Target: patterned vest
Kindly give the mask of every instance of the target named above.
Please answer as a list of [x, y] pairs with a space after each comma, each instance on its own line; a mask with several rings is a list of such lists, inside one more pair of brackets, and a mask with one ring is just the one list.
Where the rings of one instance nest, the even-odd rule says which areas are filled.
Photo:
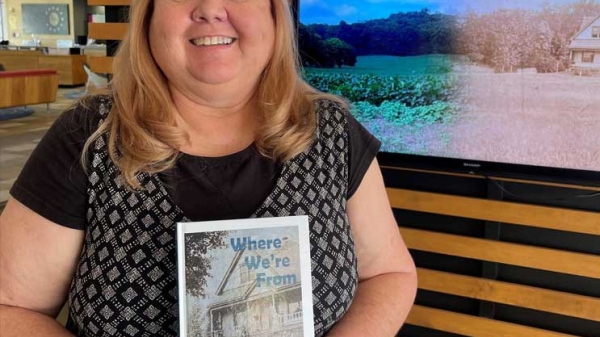
[[[77, 336], [178, 336], [176, 235], [176, 223], [190, 221], [172, 200], [157, 175], [139, 174], [144, 191], [132, 193], [125, 188], [117, 169], [108, 156], [106, 137], [99, 137], [90, 152], [91, 167], [88, 173], [88, 192], [87, 227], [84, 245], [69, 293], [70, 314], [67, 328]], [[309, 215], [310, 230], [314, 321], [316, 336], [322, 336], [349, 308], [357, 287], [357, 264], [353, 242], [345, 210], [348, 175], [348, 143], [346, 114], [334, 102], [320, 101], [316, 141], [308, 150], [285, 163], [274, 189], [251, 217], [268, 217], [294, 215]], [[99, 113], [105, 119], [113, 102], [107, 97], [100, 100]]]

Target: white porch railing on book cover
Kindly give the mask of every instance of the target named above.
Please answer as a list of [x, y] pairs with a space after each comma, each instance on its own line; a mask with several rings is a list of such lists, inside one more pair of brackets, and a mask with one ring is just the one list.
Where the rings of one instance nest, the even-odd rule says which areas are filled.
[[226, 334], [222, 331], [214, 331], [208, 336], [213, 337], [302, 337], [302, 328], [295, 328], [281, 331], [283, 330], [279, 330], [271, 331], [273, 330], [250, 333], [238, 330], [233, 332], [229, 334]]
[[[301, 328], [303, 320], [303, 312], [301, 311], [285, 314], [275, 314], [275, 321], [277, 324], [268, 329], [261, 329], [253, 331], [248, 331], [240, 329], [235, 329], [228, 333], [223, 330], [214, 330], [208, 335], [211, 337], [272, 337], [295, 336], [294, 329]], [[293, 327], [295, 325], [298, 327]]]
[[285, 314], [280, 314], [279, 317], [279, 323], [284, 326], [296, 324], [302, 322], [303, 314], [301, 310], [297, 312]]

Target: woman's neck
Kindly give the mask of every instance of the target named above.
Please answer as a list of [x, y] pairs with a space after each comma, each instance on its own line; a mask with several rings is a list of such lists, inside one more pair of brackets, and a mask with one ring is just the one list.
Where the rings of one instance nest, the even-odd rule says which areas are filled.
[[217, 103], [196, 99], [192, 99], [180, 94], [172, 93], [175, 110], [176, 120], [181, 129], [187, 133], [189, 137], [188, 142], [179, 150], [187, 154], [211, 157], [223, 156], [241, 151], [253, 143], [258, 120], [258, 110], [253, 99], [249, 98], [223, 103], [222, 101]]

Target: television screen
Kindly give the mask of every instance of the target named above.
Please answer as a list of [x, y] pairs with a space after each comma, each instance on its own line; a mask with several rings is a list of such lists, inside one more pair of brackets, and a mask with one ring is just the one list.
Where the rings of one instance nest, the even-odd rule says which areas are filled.
[[600, 3], [593, 0], [488, 0], [403, 0], [298, 0], [298, 39], [304, 78], [318, 89], [344, 96], [351, 104], [351, 113], [382, 142], [382, 158], [402, 158], [402, 163], [452, 163], [468, 170], [504, 171], [534, 169], [531, 173], [600, 180]]

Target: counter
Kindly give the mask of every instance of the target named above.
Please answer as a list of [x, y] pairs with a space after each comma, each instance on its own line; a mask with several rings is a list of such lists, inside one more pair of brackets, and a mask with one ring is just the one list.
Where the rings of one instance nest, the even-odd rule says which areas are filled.
[[87, 61], [87, 55], [48, 55], [43, 52], [48, 49], [30, 47], [16, 48], [0, 48], [0, 62], [6, 70], [24, 70], [47, 69], [56, 70], [58, 73], [60, 86], [76, 86], [85, 84], [87, 80], [87, 76], [82, 65]]

